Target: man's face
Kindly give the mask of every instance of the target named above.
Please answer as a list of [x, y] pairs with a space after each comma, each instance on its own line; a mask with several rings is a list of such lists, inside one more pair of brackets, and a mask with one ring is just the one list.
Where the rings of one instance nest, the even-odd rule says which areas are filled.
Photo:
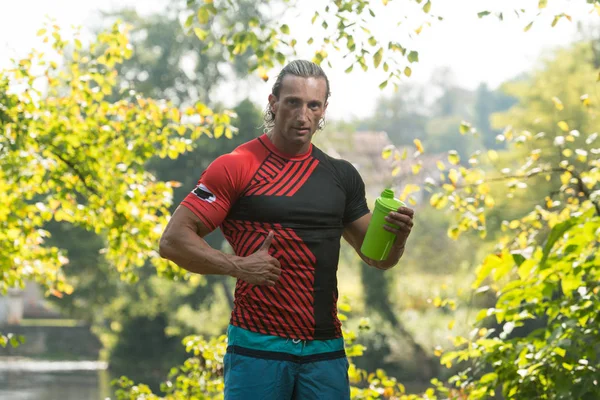
[[290, 145], [301, 146], [303, 150], [307, 149], [314, 134], [318, 128], [319, 122], [324, 115], [327, 107], [326, 99], [327, 87], [325, 79], [310, 77], [309, 78], [287, 75], [283, 79], [278, 99], [273, 95], [269, 95], [269, 102], [272, 110], [275, 115], [274, 125], [274, 134], [279, 136]]

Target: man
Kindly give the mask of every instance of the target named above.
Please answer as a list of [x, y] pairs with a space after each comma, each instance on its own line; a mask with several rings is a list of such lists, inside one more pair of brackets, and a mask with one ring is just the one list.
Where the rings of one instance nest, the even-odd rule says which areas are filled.
[[[376, 262], [363, 256], [359, 251], [371, 218], [365, 199], [364, 184], [358, 172], [349, 162], [329, 157], [311, 143], [312, 136], [322, 127], [330, 93], [328, 78], [319, 66], [307, 61], [294, 61], [283, 68], [274, 85], [265, 114], [267, 133], [216, 159], [201, 175], [197, 186], [183, 201], [173, 215], [161, 239], [160, 255], [195, 273], [228, 275], [237, 278], [234, 307], [228, 330], [228, 347], [225, 359], [225, 399], [349, 399], [348, 365], [336, 306], [338, 295], [336, 274], [342, 235], [369, 265], [381, 269], [392, 268], [401, 257], [412, 226], [413, 211], [404, 207], [388, 215], [386, 220], [400, 228], [385, 227], [398, 236], [388, 259]], [[235, 251], [235, 255], [225, 254], [210, 247], [202, 238], [219, 226]]]

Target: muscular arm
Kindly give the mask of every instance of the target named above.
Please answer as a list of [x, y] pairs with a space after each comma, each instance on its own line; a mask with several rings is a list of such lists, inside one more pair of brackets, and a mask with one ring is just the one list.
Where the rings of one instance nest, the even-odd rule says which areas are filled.
[[263, 247], [253, 255], [246, 257], [242, 257], [226, 254], [211, 247], [203, 238], [211, 231], [195, 214], [185, 207], [179, 206], [173, 214], [160, 240], [159, 249], [160, 256], [173, 262], [182, 268], [194, 273], [220, 275], [227, 275], [242, 279], [254, 284], [261, 284], [274, 285], [280, 276], [280, 266], [276, 259], [268, 255], [268, 248], [272, 239], [272, 233], [268, 236]]
[[366, 234], [371, 218], [372, 214], [369, 213], [351, 223], [347, 224], [343, 232], [343, 237], [355, 250], [364, 262], [371, 266], [384, 270], [391, 268], [396, 265], [403, 254], [405, 242], [397, 238], [391, 249], [387, 259], [379, 261], [373, 260], [364, 256], [360, 250]]
[[202, 221], [187, 208], [180, 205], [173, 214], [161, 238], [159, 248], [160, 256], [174, 262], [179, 266], [191, 272], [202, 274], [210, 274], [235, 276], [237, 268], [236, 263], [240, 257], [226, 254], [214, 249], [202, 238], [211, 232]]

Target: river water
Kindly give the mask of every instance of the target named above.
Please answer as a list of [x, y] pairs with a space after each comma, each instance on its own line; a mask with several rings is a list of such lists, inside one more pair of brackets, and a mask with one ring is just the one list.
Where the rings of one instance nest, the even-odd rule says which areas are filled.
[[12, 359], [0, 359], [0, 400], [104, 400], [111, 397], [110, 377], [105, 363], [78, 361], [74, 362], [68, 361], [39, 361]]

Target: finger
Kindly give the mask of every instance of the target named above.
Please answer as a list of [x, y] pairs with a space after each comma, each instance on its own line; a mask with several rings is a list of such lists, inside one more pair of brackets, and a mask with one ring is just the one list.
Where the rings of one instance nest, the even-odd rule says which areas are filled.
[[267, 237], [261, 246], [258, 250], [259, 251], [268, 251], [272, 243], [273, 238], [274, 236], [274, 232], [270, 230]]
[[411, 231], [411, 227], [405, 224], [401, 223], [402, 224], [398, 224], [398, 228], [396, 228], [386, 225], [384, 225], [384, 229], [395, 234], [406, 234], [406, 233]]
[[404, 222], [400, 222], [394, 226], [387, 225], [383, 225], [387, 228], [389, 228], [389, 230], [393, 232], [397, 231], [402, 232], [410, 232], [411, 228], [412, 230], [412, 225], [406, 224]]
[[282, 269], [281, 268], [273, 267], [273, 268], [269, 270], [272, 273], [279, 277], [281, 275], [282, 271]]
[[390, 222], [395, 224], [404, 223], [412, 226], [413, 222], [412, 218], [410, 216], [402, 214], [394, 213], [390, 213], [385, 219]]
[[397, 229], [399, 228], [403, 230], [405, 229], [409, 229], [410, 230], [414, 226], [412, 222], [407, 222], [409, 223], [402, 221], [395, 220], [397, 221], [388, 221], [388, 224], [385, 224], [384, 227], [388, 227], [392, 229]]
[[268, 279], [266, 279], [260, 283], [260, 285], [269, 286], [275, 286], [276, 282], [272, 280]]
[[277, 269], [281, 270], [281, 266], [280, 262], [276, 258], [272, 257], [271, 261], [270, 259], [271, 264], [277, 268]]
[[412, 218], [414, 215], [414, 210], [410, 208], [406, 207], [402, 206], [404, 207], [399, 207], [397, 210], [398, 213], [400, 213], [411, 216]]

